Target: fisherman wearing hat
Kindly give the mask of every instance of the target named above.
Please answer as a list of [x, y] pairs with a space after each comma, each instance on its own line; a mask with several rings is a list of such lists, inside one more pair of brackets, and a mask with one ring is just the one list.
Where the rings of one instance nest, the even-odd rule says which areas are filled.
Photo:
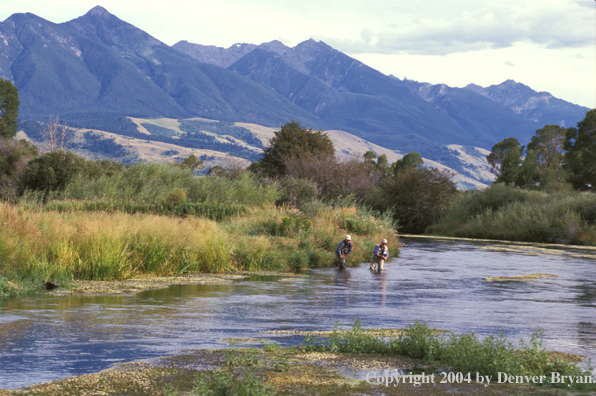
[[370, 269], [374, 271], [378, 267], [379, 272], [383, 270], [384, 264], [389, 257], [389, 253], [387, 245], [387, 240], [383, 239], [379, 245], [375, 245], [373, 254], [371, 258]]
[[335, 251], [337, 256], [339, 260], [339, 269], [346, 269], [346, 257], [351, 254], [353, 248], [353, 244], [351, 241], [351, 235], [346, 235], [344, 239], [338, 245]]

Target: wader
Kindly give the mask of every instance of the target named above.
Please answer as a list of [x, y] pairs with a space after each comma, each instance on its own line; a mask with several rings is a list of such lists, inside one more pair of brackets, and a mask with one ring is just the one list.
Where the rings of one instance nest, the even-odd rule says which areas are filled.
[[[350, 252], [350, 246], [346, 246], [342, 248], [337, 256], [339, 261], [339, 269], [345, 269], [346, 267], [346, 258]], [[341, 255], [347, 256], [343, 258], [342, 258]]]
[[[372, 270], [376, 270], [378, 264], [378, 270], [381, 271], [385, 268], [384, 267], [385, 260], [382, 258], [377, 257], [374, 253], [371, 257], [370, 268]], [[377, 254], [384, 256], [387, 250], [387, 247], [383, 248], [379, 248], [379, 253]]]

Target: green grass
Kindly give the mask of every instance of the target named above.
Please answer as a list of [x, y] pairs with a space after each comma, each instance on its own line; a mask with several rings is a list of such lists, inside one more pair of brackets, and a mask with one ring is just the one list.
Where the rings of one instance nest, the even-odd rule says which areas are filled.
[[116, 174], [110, 176], [106, 175], [93, 179], [82, 177], [77, 177], [67, 185], [63, 192], [53, 196], [54, 199], [72, 201], [99, 201], [120, 205], [124, 202], [131, 204], [153, 206], [171, 203], [174, 197], [174, 202], [203, 203], [237, 206], [260, 206], [270, 204], [276, 201], [280, 195], [279, 185], [275, 183], [264, 185], [248, 172], [240, 173], [237, 178], [204, 177], [195, 177], [189, 170], [166, 164], [151, 163], [133, 165]]
[[450, 209], [438, 222], [427, 229], [427, 233], [449, 236], [533, 242], [587, 245], [596, 245], [596, 193], [549, 193], [516, 189], [496, 184], [489, 189], [462, 194]]
[[[360, 321], [356, 320], [350, 330], [342, 330], [338, 325], [329, 336], [316, 337], [307, 336], [301, 347], [302, 351], [320, 351], [338, 353], [397, 355], [421, 359], [428, 364], [433, 363], [448, 367], [453, 372], [469, 373], [496, 377], [500, 371], [515, 376], [546, 376], [546, 385], [568, 387], [564, 385], [548, 383], [552, 373], [558, 373], [563, 376], [588, 376], [592, 370], [583, 371], [575, 361], [566, 360], [553, 353], [546, 351], [542, 346], [542, 334], [539, 330], [532, 334], [529, 344], [522, 341], [516, 346], [502, 335], [498, 337], [490, 336], [482, 340], [475, 333], [454, 334], [446, 334], [417, 321], [404, 329], [403, 334], [397, 337], [387, 337], [383, 334], [374, 334], [362, 329]], [[596, 384], [580, 384], [573, 384], [573, 389], [585, 389], [596, 390]]]

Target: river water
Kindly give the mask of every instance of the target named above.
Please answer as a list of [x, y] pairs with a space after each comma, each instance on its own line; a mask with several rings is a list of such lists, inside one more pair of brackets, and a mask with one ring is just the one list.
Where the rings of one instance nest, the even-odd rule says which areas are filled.
[[[586, 355], [596, 363], [596, 260], [564, 252], [560, 255], [491, 250], [491, 246], [461, 242], [428, 242], [406, 239], [399, 258], [389, 260], [383, 273], [372, 273], [365, 263], [343, 271], [331, 268], [310, 271], [306, 278], [255, 277], [222, 285], [184, 285], [132, 295], [108, 296], [53, 296], [45, 292], [30, 296], [0, 300], [0, 387], [9, 389], [102, 370], [116, 363], [161, 356], [192, 348], [218, 349], [230, 346], [226, 338], [262, 338], [290, 346], [303, 341], [301, 336], [264, 333], [273, 330], [331, 330], [337, 321], [346, 328], [359, 318], [364, 328], [400, 328], [419, 320], [439, 329], [461, 332], [474, 332], [482, 336], [503, 334], [512, 341], [526, 339], [539, 327], [544, 333], [544, 345], [549, 349]], [[485, 282], [486, 277], [525, 275], [532, 273], [546, 273], [558, 276], [527, 282]]]

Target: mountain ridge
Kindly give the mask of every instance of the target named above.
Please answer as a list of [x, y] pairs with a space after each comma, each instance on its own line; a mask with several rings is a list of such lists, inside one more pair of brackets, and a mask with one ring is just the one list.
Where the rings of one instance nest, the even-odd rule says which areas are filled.
[[[488, 149], [505, 137], [517, 137], [524, 145], [541, 126], [539, 120], [556, 120], [572, 126], [583, 118], [586, 109], [514, 82], [483, 88], [473, 84], [461, 89], [389, 77], [322, 42], [309, 39], [291, 48], [276, 40], [260, 44], [236, 44], [226, 48], [181, 42], [169, 46], [97, 5], [81, 17], [57, 25], [30, 13], [12, 15], [0, 24], [0, 77], [12, 80], [19, 90], [21, 103], [20, 120], [44, 121], [56, 116], [73, 126], [133, 136], [139, 136], [139, 127], [128, 118], [158, 118], [187, 119], [195, 117], [231, 122], [249, 123], [275, 128], [293, 120], [309, 128], [344, 131], [388, 149], [403, 152], [416, 151], [426, 158], [440, 162], [461, 172], [467, 172], [465, 164], [451, 147], [477, 147]], [[184, 141], [194, 147], [210, 140], [197, 133]], [[172, 136], [149, 136], [160, 141], [174, 142]]]

